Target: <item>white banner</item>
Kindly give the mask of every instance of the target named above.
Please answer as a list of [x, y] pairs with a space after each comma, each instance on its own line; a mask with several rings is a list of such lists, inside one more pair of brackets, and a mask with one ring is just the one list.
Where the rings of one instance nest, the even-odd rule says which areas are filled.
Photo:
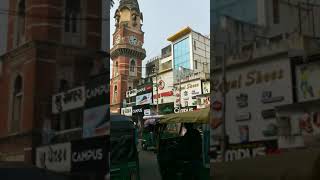
[[[176, 89], [175, 94], [176, 96], [175, 107], [179, 107], [180, 101], [181, 103], [181, 107], [197, 106], [197, 100], [196, 96], [202, 94], [201, 84], [201, 80], [195, 80], [197, 81], [186, 82], [188, 83], [183, 83], [180, 85], [176, 85]], [[180, 97], [180, 93], [181, 95], [181, 100]], [[181, 89], [180, 91], [180, 87], [181, 85]]]
[[71, 169], [71, 144], [70, 142], [68, 143], [58, 144], [49, 146], [41, 147], [37, 148], [36, 153], [36, 165], [37, 167], [46, 169], [57, 172], [69, 172]]
[[136, 97], [136, 105], [138, 105], [151, 104], [152, 102], [152, 93], [148, 93], [148, 94], [141, 95]]
[[121, 110], [121, 114], [127, 116], [132, 116], [132, 107], [128, 107], [126, 108], [122, 108]]
[[85, 97], [85, 87], [83, 86], [69, 90], [66, 92], [57, 94], [52, 97], [52, 112], [55, 114], [66, 111], [83, 107], [85, 103], [86, 98]]

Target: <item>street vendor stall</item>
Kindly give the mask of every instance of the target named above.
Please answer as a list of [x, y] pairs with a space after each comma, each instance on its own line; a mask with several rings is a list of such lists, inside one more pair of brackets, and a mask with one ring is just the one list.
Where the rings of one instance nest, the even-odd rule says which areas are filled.
[[264, 180], [320, 180], [320, 150], [293, 150], [295, 151], [278, 154], [280, 155], [264, 156], [258, 157], [254, 159], [247, 159], [229, 162], [220, 163], [215, 163], [211, 164], [211, 176], [216, 180], [257, 180], [255, 179]]

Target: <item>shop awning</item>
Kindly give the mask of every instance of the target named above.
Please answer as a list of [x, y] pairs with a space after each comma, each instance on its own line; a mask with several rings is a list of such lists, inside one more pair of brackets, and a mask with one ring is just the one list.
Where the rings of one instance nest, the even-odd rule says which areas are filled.
[[272, 155], [260, 157], [253, 159], [248, 159], [236, 161], [220, 163], [213, 163], [211, 166], [211, 174], [213, 175], [213, 179], [218, 180], [258, 180], [256, 179], [263, 180], [316, 180], [320, 180], [320, 150], [297, 150], [293, 152], [287, 152], [277, 155]]
[[210, 109], [208, 108], [207, 108], [199, 110], [186, 112], [182, 113], [172, 114], [166, 115], [161, 118], [160, 123], [164, 124], [177, 123], [209, 123], [210, 113]]

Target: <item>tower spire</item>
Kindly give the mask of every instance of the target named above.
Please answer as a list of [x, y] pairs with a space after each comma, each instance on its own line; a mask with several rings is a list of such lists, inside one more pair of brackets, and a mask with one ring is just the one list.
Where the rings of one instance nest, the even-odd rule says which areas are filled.
[[118, 9], [122, 9], [122, 8], [126, 7], [130, 9], [134, 9], [138, 11], [139, 12], [140, 12], [139, 5], [137, 0], [120, 0], [119, 7]]

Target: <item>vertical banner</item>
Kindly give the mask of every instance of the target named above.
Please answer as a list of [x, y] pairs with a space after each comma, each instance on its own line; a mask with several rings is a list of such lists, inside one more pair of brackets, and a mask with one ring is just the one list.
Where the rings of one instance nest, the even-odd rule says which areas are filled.
[[109, 134], [109, 128], [110, 124], [109, 119], [110, 114], [109, 99], [109, 88], [106, 82], [107, 82], [108, 78], [107, 74], [106, 74], [95, 77], [86, 84], [86, 98], [84, 114], [83, 125], [83, 137], [86, 138], [92, 137]]

